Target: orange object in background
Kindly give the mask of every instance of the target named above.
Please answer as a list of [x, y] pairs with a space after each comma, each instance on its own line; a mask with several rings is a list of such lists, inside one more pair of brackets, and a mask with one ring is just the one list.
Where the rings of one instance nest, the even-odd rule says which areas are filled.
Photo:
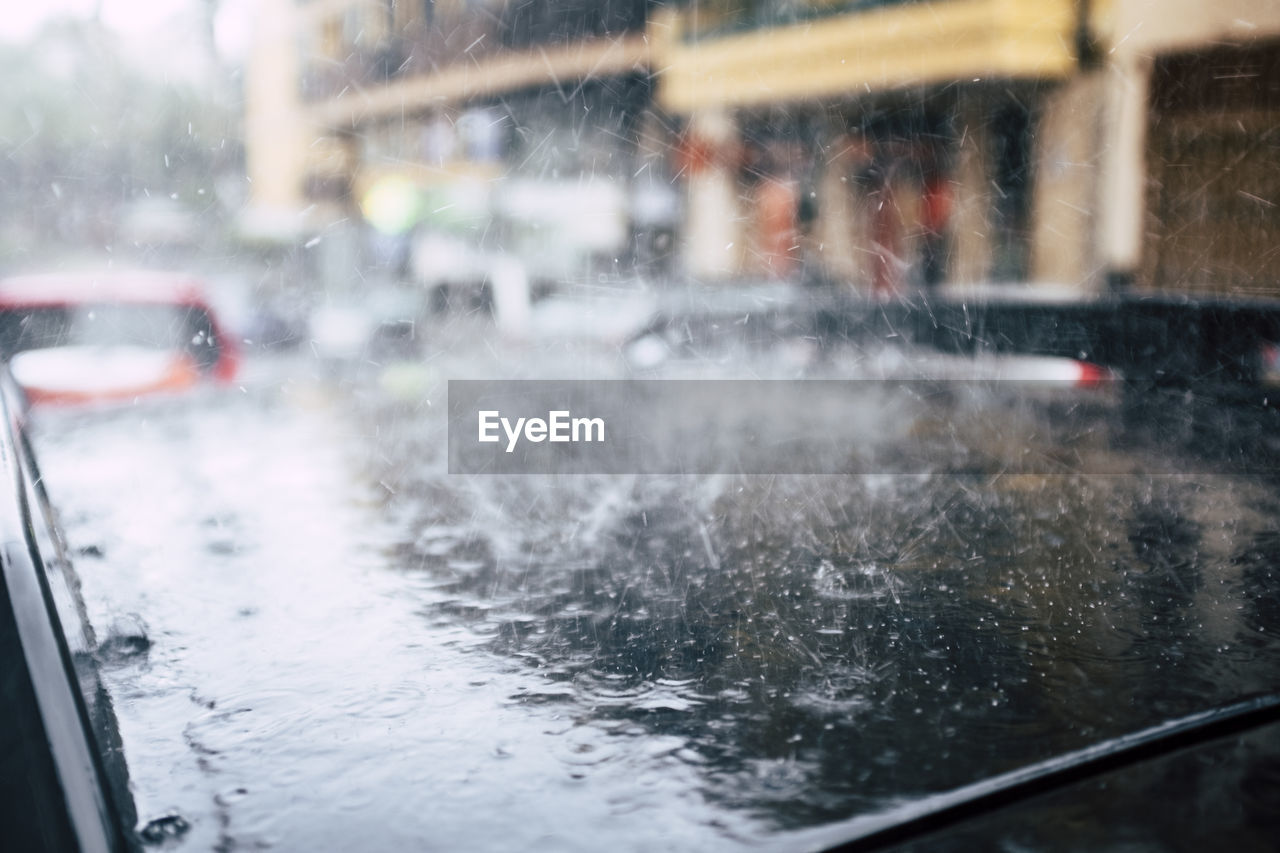
[[944, 174], [934, 173], [926, 179], [922, 192], [922, 224], [929, 233], [940, 234], [946, 230], [951, 214], [953, 192], [951, 183]]
[[769, 273], [780, 277], [788, 275], [795, 271], [799, 261], [797, 218], [798, 193], [794, 183], [770, 177], [763, 180], [756, 193], [757, 223], [757, 246], [762, 262]]

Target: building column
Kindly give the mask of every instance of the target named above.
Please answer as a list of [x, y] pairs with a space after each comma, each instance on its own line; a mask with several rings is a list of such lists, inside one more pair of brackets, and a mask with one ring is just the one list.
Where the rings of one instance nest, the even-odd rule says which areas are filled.
[[1124, 287], [1132, 284], [1141, 265], [1145, 209], [1146, 163], [1145, 155], [1152, 60], [1148, 57], [1130, 54], [1116, 58], [1105, 70], [1103, 127], [1101, 137], [1101, 177], [1097, 199], [1097, 228], [1094, 238], [1099, 249], [1099, 258], [1109, 287]]
[[296, 48], [297, 12], [288, 0], [265, 0], [261, 5], [245, 83], [245, 141], [248, 177], [250, 181], [250, 228], [288, 232], [299, 227], [297, 217], [308, 205], [304, 192], [305, 167], [310, 143], [314, 134], [299, 93], [301, 70]]
[[978, 94], [962, 91], [957, 103], [956, 132], [958, 137], [953, 175], [953, 197], [951, 217], [952, 253], [948, 281], [957, 284], [967, 284], [986, 281], [990, 274], [992, 251], [992, 236], [991, 199], [993, 175], [991, 165], [988, 106]]
[[825, 273], [860, 290], [867, 290], [870, 286], [874, 254], [867, 247], [872, 212], [870, 203], [856, 187], [856, 177], [868, 169], [873, 160], [870, 143], [859, 134], [847, 133], [837, 137], [829, 149], [831, 153], [821, 152], [825, 162], [817, 182], [818, 205], [814, 233], [817, 243], [816, 252]]
[[683, 237], [685, 268], [692, 277], [711, 279], [727, 277], [741, 272], [743, 261], [743, 227], [735, 162], [740, 142], [736, 121], [726, 110], [708, 110], [691, 115], [685, 142], [686, 155], [684, 164], [688, 197]]
[[1103, 118], [1101, 102], [1105, 79], [1103, 73], [1082, 73], [1048, 92], [1040, 103], [1035, 139], [1033, 190], [1031, 221], [1031, 281], [1059, 284], [1090, 291], [1097, 290], [1102, 284], [1096, 232], [1098, 212], [1099, 175], [1097, 149]]

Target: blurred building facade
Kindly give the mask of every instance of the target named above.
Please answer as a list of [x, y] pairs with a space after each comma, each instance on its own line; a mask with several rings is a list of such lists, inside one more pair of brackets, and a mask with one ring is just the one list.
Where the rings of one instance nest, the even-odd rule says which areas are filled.
[[[416, 188], [422, 203], [414, 215], [418, 228], [519, 255], [548, 277], [576, 275], [584, 264], [633, 266], [637, 253], [664, 254], [639, 234], [674, 230], [674, 190], [663, 169], [666, 134], [652, 108], [652, 50], [645, 31], [654, 4], [648, 0], [506, 2], [502, 0], [310, 0], [271, 0], [274, 14], [263, 16], [261, 48], [248, 76], [265, 81], [255, 100], [252, 82], [248, 108], [265, 116], [259, 125], [250, 121], [251, 176], [266, 209], [308, 211], [319, 224], [371, 213], [360, 205], [388, 195], [380, 191], [393, 183]], [[288, 22], [267, 35], [268, 19]]]
[[1132, 286], [1280, 293], [1271, 258], [1280, 237], [1280, 5], [1266, 0], [737, 0], [559, 0], [266, 0], [249, 82], [248, 151], [257, 210], [308, 211], [323, 220], [354, 216], [374, 185], [394, 177], [424, 190], [424, 225], [478, 234], [522, 255], [558, 254], [627, 269], [678, 269], [700, 279], [772, 276], [844, 282], [884, 296], [915, 288], [988, 281], [1046, 281], [1087, 289]]

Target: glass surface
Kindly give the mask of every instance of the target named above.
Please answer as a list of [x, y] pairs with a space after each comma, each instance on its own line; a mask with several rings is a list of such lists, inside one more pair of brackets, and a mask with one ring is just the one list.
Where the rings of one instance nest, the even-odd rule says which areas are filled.
[[[127, 763], [128, 817], [140, 844], [167, 850], [587, 849], [807, 849], [828, 828], [1196, 711], [1280, 689], [1280, 495], [1276, 387], [1280, 382], [1280, 7], [1244, 0], [803, 2], [507, 0], [178, 0], [162, 6], [68, 1], [3, 15], [0, 36], [0, 353], [77, 347], [63, 372], [105, 369], [96, 347], [183, 349], [204, 370], [163, 374], [96, 405], [38, 404], [25, 417], [49, 501], [39, 539], [103, 749]], [[691, 425], [681, 458], [717, 458], [726, 473], [537, 475], [449, 473], [449, 381], [462, 380], [688, 380], [858, 381], [861, 391], [819, 413], [778, 409], [774, 433]], [[1275, 733], [1266, 729], [1071, 789], [921, 844], [918, 849], [1265, 849], [1275, 836]], [[141, 270], [196, 281], [182, 305], [17, 295], [26, 272], [85, 278]], [[811, 470], [816, 459], [885, 461], [818, 474], [740, 475], [733, 463], [763, 452], [782, 470]], [[687, 415], [635, 402], [608, 427], [642, 431]], [[821, 427], [804, 441], [784, 433], [791, 422]]]

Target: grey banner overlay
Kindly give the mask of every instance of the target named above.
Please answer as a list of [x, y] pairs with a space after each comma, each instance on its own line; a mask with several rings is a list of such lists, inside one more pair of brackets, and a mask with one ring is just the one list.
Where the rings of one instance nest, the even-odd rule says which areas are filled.
[[[1131, 452], [1111, 452], [1118, 442], [1132, 446], [1118, 393], [1085, 392], [1061, 382], [861, 380], [697, 380], [449, 381], [448, 465], [451, 474], [977, 474], [1100, 474], [1224, 472], [1257, 467], [1258, 460], [1245, 461], [1238, 453], [1215, 459], [1175, 452], [1196, 425], [1160, 421], [1186, 413], [1178, 407], [1144, 418], [1144, 429], [1172, 452], [1152, 454], [1157, 471], [1135, 469]], [[480, 441], [482, 427], [490, 441]]]

